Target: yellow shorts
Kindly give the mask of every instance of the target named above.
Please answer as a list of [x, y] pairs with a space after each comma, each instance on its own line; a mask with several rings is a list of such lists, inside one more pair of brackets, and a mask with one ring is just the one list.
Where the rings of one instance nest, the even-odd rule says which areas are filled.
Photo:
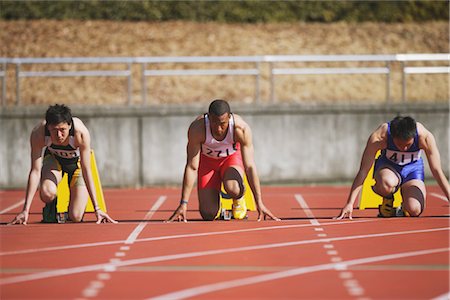
[[76, 162], [66, 163], [63, 159], [59, 159], [52, 154], [47, 153], [43, 159], [43, 166], [47, 166], [49, 168], [53, 170], [57, 170], [64, 173], [68, 174], [69, 187], [78, 186], [85, 186], [84, 177], [83, 179], [80, 162], [79, 158]]

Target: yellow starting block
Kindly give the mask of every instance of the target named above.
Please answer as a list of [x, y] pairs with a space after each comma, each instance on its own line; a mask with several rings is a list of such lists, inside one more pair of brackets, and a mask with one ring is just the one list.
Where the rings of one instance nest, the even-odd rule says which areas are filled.
[[[378, 206], [382, 204], [382, 197], [374, 192], [372, 189], [372, 186], [375, 185], [375, 181], [373, 178], [374, 168], [373, 164], [363, 184], [359, 199], [358, 206], [360, 210], [367, 208], [378, 208]], [[394, 195], [394, 207], [397, 207], [401, 205], [402, 199], [401, 194], [399, 189]], [[375, 158], [377, 158], [381, 155], [381, 151], [377, 151]]]
[[[65, 173], [57, 188], [57, 213], [63, 213], [68, 212], [68, 209], [70, 197], [70, 192], [68, 182], [68, 175]], [[102, 211], [106, 212], [106, 205], [103, 194], [102, 188], [98, 171], [96, 163], [94, 151], [91, 149], [91, 170], [94, 181], [95, 190], [98, 203], [99, 206]], [[95, 211], [90, 197], [89, 196], [85, 212], [93, 212]]]
[[[256, 206], [254, 198], [246, 176], [244, 174], [244, 179], [243, 177], [245, 190], [244, 197], [243, 195], [246, 204], [247, 210], [248, 211], [254, 211], [256, 210]], [[232, 209], [233, 199], [228, 195], [224, 189], [223, 184], [222, 184], [220, 196], [221, 208], [222, 210], [231, 211]]]

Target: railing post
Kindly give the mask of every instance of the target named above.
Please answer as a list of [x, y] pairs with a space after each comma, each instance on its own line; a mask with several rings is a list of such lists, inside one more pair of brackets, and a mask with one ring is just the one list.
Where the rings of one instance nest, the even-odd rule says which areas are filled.
[[389, 61], [386, 62], [386, 67], [388, 70], [387, 74], [386, 75], [386, 101], [389, 105], [391, 103], [390, 94], [390, 90], [391, 86], [390, 82], [391, 72], [391, 65]]
[[141, 85], [142, 101], [145, 106], [147, 104], [146, 79], [145, 72], [146, 68], [146, 64], [145, 62], [141, 64], [141, 81], [142, 81]]
[[132, 78], [131, 74], [132, 70], [131, 71], [132, 67], [131, 62], [129, 62], [128, 65], [128, 70], [129, 72], [127, 80], [127, 105], [130, 106], [131, 104], [132, 85]]
[[258, 62], [260, 61], [256, 62], [256, 68], [258, 71], [257, 75], [256, 76], [255, 91], [256, 99], [256, 103], [260, 103], [260, 62]]
[[3, 62], [3, 69], [2, 86], [2, 101], [1, 99], [2, 106], [6, 106], [6, 86], [7, 68], [7, 63], [5, 62]]
[[20, 103], [20, 63], [19, 61], [16, 65], [16, 105], [18, 106]]
[[406, 81], [405, 66], [405, 62], [403, 61], [401, 62], [402, 76], [402, 102], [406, 102]]
[[270, 100], [273, 104], [275, 101], [275, 80], [273, 72], [273, 63], [271, 62], [269, 62], [270, 76]]

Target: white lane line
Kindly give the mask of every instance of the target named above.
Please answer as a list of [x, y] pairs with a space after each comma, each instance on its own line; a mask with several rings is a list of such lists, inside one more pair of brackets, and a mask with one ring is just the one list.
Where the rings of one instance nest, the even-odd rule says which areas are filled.
[[[103, 267], [103, 271], [108, 273], [115, 272], [117, 268], [115, 265], [107, 264], [106, 263]], [[94, 269], [93, 271], [100, 270], [98, 269]]]
[[[427, 233], [443, 231], [449, 231], [450, 227], [446, 227], [442, 228], [438, 228], [422, 230], [415, 230], [399, 232], [392, 232], [380, 234], [373, 234], [341, 237], [335, 238], [320, 239], [268, 244], [231, 248], [226, 248], [194, 252], [183, 253], [168, 255], [135, 259], [120, 261], [115, 264], [114, 267], [119, 267], [150, 263], [174, 260], [197, 257], [239, 252], [287, 247], [326, 242], [330, 241], [344, 241], [380, 237], [414, 234]], [[0, 278], [0, 285], [5, 285], [42, 279], [101, 270], [111, 267], [111, 263], [105, 263], [101, 264], [97, 264], [75, 267], [22, 275], [4, 278]], [[332, 265], [339, 265], [341, 263]]]
[[100, 280], [104, 280], [102, 281], [109, 280], [111, 277], [110, 273], [101, 273], [97, 274], [97, 279]]
[[[151, 218], [156, 210], [162, 205], [167, 198], [167, 196], [160, 196], [144, 217], [144, 220], [140, 222], [125, 241], [124, 244], [130, 245], [134, 243], [139, 235], [145, 227], [147, 223]], [[91, 298], [96, 297], [100, 291], [104, 286], [104, 282], [100, 280], [93, 280], [81, 293], [84, 297]], [[120, 262], [121, 260], [117, 258], [110, 259], [111, 267], [104, 268], [104, 272], [116, 272], [116, 264]], [[119, 251], [114, 254], [115, 257], [125, 257], [126, 253], [122, 251]], [[130, 246], [123, 246], [119, 248], [126, 249], [127, 252], [130, 248]]]
[[354, 286], [348, 287], [347, 285], [347, 289], [350, 295], [353, 296], [362, 296], [364, 294], [364, 290], [361, 286], [357, 285], [359, 286]]
[[[298, 224], [294, 225], [285, 225], [253, 228], [249, 229], [245, 229], [200, 233], [177, 235], [146, 238], [137, 239], [135, 242], [148, 242], [164, 240], [175, 239], [210, 236], [243, 233], [259, 231], [300, 228], [303, 227], [311, 227], [311, 224]], [[123, 244], [125, 240], [116, 240], [114, 241], [110, 241], [91, 243], [80, 244], [60, 246], [40, 248], [38, 249], [30, 249], [0, 252], [0, 256], [13, 255], [36, 253], [51, 251], [56, 251], [92, 247], [105, 246], [117, 244]], [[341, 225], [349, 225], [357, 223], [374, 222], [378, 220], [372, 219], [370, 220], [360, 220], [331, 222], [322, 224], [322, 226]], [[120, 226], [120, 222], [119, 224], [113, 226]]]
[[442, 295], [436, 297], [431, 300], [446, 300], [450, 299], [450, 290], [449, 292]]
[[430, 194], [437, 198], [442, 200], [448, 203], [448, 201], [446, 197], [442, 195], [432, 192]]
[[89, 286], [85, 289], [84, 289], [82, 293], [84, 297], [90, 298], [95, 297], [97, 296], [101, 288], [102, 289], [104, 286], [104, 281], [94, 280], [90, 282]]
[[[324, 264], [297, 268], [289, 270], [267, 274], [227, 281], [190, 288], [150, 298], [148, 299], [162, 299], [183, 299], [193, 297], [231, 288], [239, 287], [291, 277], [319, 271], [330, 270], [335, 269], [337, 264], [333, 263]], [[448, 252], [450, 248], [438, 248], [434, 249], [416, 251], [369, 257], [345, 261], [340, 263], [338, 265], [345, 265], [346, 267], [361, 264], [378, 262], [388, 260], [398, 259], [444, 252]]]
[[[54, 251], [66, 250], [82, 248], [91, 247], [105, 246], [117, 244], [123, 244], [125, 240], [115, 240], [117, 241], [113, 241], [99, 242], [93, 243], [79, 244], [62, 246], [48, 247], [36, 249], [28, 249], [13, 251], [8, 251], [2, 252], [1, 251], [0, 256], [17, 255], [26, 254], [37, 253], [41, 252]], [[116, 225], [119, 226], [121, 225]]]
[[[310, 209], [305, 200], [300, 194], [295, 194], [295, 198], [302, 207], [310, 220], [311, 224], [317, 224], [317, 226], [320, 226], [320, 224]], [[352, 296], [362, 296], [364, 293], [364, 289], [359, 285], [358, 281], [354, 279], [352, 282], [355, 282], [354, 286], [350, 287], [346, 286], [346, 281], [343, 282], [347, 289], [348, 293]], [[327, 255], [329, 255], [331, 263], [338, 263], [342, 261], [342, 258], [338, 256], [338, 251], [334, 250], [327, 250]], [[328, 236], [324, 231], [322, 227], [316, 227], [315, 230], [317, 232], [323, 232], [316, 235], [322, 239]], [[333, 246], [331, 243], [330, 241], [330, 245]]]
[[140, 234], [147, 224], [147, 221], [150, 220], [156, 210], [164, 203], [167, 198], [167, 196], [160, 196], [153, 206], [152, 207], [145, 216], [143, 221], [139, 223], [139, 224], [126, 240], [124, 244], [130, 245], [128, 244], [133, 244], [136, 240], [139, 234]]
[[341, 259], [343, 258], [339, 257], [335, 256], [337, 257], [333, 257], [332, 256], [331, 261], [335, 263], [340, 262], [343, 260]]
[[354, 287], [359, 286], [358, 281], [354, 279], [347, 279], [346, 281], [345, 279], [344, 285], [348, 287]]
[[342, 279], [348, 279], [353, 278], [353, 273], [348, 271], [344, 271], [346, 272], [341, 272], [339, 273], [339, 277]]
[[295, 194], [295, 198], [304, 211], [306, 215], [310, 220], [309, 220], [311, 224], [316, 226], [320, 226], [320, 224], [314, 216], [312, 212], [304, 199], [300, 194]]
[[8, 212], [24, 204], [25, 200], [26, 199], [23, 199], [18, 202], [0, 211], [0, 214], [3, 214]]
[[347, 265], [340, 263], [336, 263], [334, 269], [337, 271], [346, 271], [348, 267]]

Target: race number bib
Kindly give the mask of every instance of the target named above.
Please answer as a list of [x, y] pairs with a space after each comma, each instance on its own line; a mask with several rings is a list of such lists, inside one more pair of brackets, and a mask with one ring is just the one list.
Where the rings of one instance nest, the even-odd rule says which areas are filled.
[[72, 150], [68, 150], [54, 149], [50, 147], [48, 147], [48, 150], [54, 155], [58, 156], [62, 158], [67, 158], [67, 159], [79, 157], [80, 156], [79, 151], [78, 149]]
[[213, 158], [217, 159], [218, 158], [224, 158], [229, 156], [233, 154], [237, 151], [236, 143], [235, 143], [230, 147], [222, 147], [215, 149], [213, 149], [204, 145], [202, 145], [202, 153], [207, 156]]
[[395, 151], [387, 149], [386, 150], [386, 158], [396, 164], [402, 166], [416, 161], [420, 159], [421, 155], [421, 151], [420, 150], [415, 152], [407, 152]]

